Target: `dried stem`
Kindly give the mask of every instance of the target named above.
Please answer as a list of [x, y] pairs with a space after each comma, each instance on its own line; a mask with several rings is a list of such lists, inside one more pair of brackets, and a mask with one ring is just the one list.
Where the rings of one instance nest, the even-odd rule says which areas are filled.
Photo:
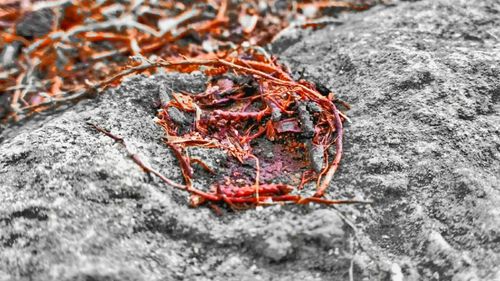
[[328, 187], [339, 165], [340, 161], [342, 157], [343, 147], [343, 126], [336, 106], [332, 102], [331, 106], [335, 119], [334, 119], [337, 135], [335, 145], [336, 143], [336, 150], [335, 157], [328, 169], [322, 183], [317, 190], [314, 196], [317, 197], [322, 197], [325, 191]]
[[166, 184], [178, 189], [185, 190], [187, 189], [185, 185], [179, 184], [168, 178], [164, 176], [159, 172], [152, 168], [148, 166], [142, 161], [138, 155], [133, 153], [128, 147], [123, 137], [115, 135], [108, 131], [102, 128], [97, 125], [90, 123], [86, 123], [98, 131], [111, 138], [116, 142], [122, 145], [125, 149], [128, 155], [144, 172], [153, 174], [162, 180]]

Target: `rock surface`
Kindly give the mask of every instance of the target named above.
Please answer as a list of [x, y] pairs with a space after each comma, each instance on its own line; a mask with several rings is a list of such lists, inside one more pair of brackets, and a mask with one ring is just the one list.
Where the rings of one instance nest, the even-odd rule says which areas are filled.
[[[124, 137], [130, 146], [148, 163], [176, 181], [182, 181], [175, 159], [161, 142], [162, 132], [153, 122], [155, 111], [153, 104], [160, 101], [159, 85], [174, 85], [179, 91], [201, 83], [197, 75], [160, 74], [153, 77], [135, 76], [99, 97], [48, 115], [41, 115], [2, 132], [0, 138], [0, 280], [348, 280], [351, 261], [355, 280], [497, 280], [500, 276], [500, 133], [500, 6], [499, 1], [427, 0], [376, 7], [369, 11], [344, 17], [344, 24], [317, 31], [291, 31], [273, 43], [282, 60], [296, 70], [304, 70], [305, 77], [325, 85], [354, 107], [348, 113], [352, 121], [347, 127], [345, 158], [327, 196], [369, 198], [375, 202], [370, 206], [340, 206], [339, 210], [317, 205], [273, 207], [226, 214], [220, 218], [207, 208], [189, 209], [185, 195], [145, 175], [128, 157], [122, 147], [89, 127], [86, 122], [96, 123]], [[340, 216], [349, 217], [357, 228], [355, 233]]]
[[352, 123], [347, 127], [346, 154], [339, 174], [334, 184], [337, 194], [361, 194], [378, 202], [369, 211], [359, 215], [358, 222], [382, 261], [386, 259], [399, 263], [406, 280], [413, 278], [417, 280], [494, 280], [499, 277], [500, 251], [498, 230], [500, 226], [500, 79], [500, 3], [496, 1], [420, 1], [413, 3], [405, 3], [392, 8], [379, 8], [348, 18], [344, 25], [318, 31], [289, 47], [281, 54], [292, 69], [305, 68], [305, 76], [335, 90], [336, 94], [354, 106], [349, 113]]

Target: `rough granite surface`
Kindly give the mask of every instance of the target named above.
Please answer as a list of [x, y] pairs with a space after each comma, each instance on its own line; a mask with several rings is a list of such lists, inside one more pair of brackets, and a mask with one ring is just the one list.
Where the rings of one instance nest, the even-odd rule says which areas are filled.
[[[353, 280], [500, 280], [500, 100], [500, 3], [495, 0], [473, 1], [429, 0], [424, 1], [404, 1], [392, 6], [379, 6], [365, 12], [343, 16], [344, 23], [315, 31], [289, 30], [271, 46], [281, 60], [306, 78], [323, 84], [352, 105], [346, 130], [345, 157], [327, 195], [332, 198], [362, 198], [374, 200], [372, 205], [340, 206], [336, 209], [322, 205], [269, 207], [237, 212], [226, 212], [221, 218], [208, 208], [189, 208], [186, 195], [143, 173], [120, 146], [88, 126], [87, 122], [95, 123], [124, 137], [131, 148], [152, 166], [180, 183], [182, 177], [176, 161], [162, 141], [162, 130], [154, 123], [155, 109], [161, 98], [162, 84], [178, 90], [195, 91], [204, 85], [200, 75], [158, 74], [152, 77], [134, 76], [98, 97], [58, 111], [40, 115], [4, 130], [0, 135], [0, 280], [348, 280], [352, 263]], [[208, 162], [219, 163], [215, 155], [199, 152]]]

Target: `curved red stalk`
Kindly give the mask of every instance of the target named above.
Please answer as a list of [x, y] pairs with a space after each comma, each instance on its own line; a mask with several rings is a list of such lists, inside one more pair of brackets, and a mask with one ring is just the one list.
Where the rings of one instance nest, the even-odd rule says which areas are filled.
[[335, 105], [331, 102], [331, 106], [335, 119], [334, 121], [337, 134], [336, 143], [335, 141], [336, 147], [336, 152], [335, 157], [329, 167], [323, 180], [321, 184], [314, 195], [314, 197], [322, 197], [325, 191], [328, 187], [338, 167], [341, 160], [343, 149], [343, 127], [341, 119], [338, 111]]

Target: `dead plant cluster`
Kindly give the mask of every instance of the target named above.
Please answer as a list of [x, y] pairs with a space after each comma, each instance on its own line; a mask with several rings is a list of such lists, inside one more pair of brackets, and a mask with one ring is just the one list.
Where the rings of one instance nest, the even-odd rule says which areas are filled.
[[[331, 14], [343, 10], [362, 10], [370, 6], [368, 2], [318, 1], [230, 1], [226, 0], [184, 1], [141, 0], [124, 1], [57, 0], [49, 1], [6, 0], [0, 4], [0, 45], [1, 49], [0, 84], [0, 116], [4, 122], [11, 122], [42, 111], [100, 93], [104, 88], [118, 84], [123, 77], [138, 73], [152, 74], [159, 69], [189, 73], [196, 71], [204, 73], [207, 80], [207, 90], [199, 94], [172, 93], [169, 100], [162, 103], [156, 122], [164, 128], [166, 135], [165, 141], [178, 159], [184, 178], [184, 184], [176, 183], [146, 165], [135, 155], [131, 155], [135, 162], [147, 172], [157, 175], [169, 185], [188, 191], [193, 205], [218, 202], [224, 202], [234, 208], [280, 202], [306, 203], [317, 202], [330, 204], [352, 202], [330, 200], [322, 198], [339, 165], [342, 154], [343, 123], [348, 119], [336, 106], [342, 103], [330, 92], [312, 82], [293, 79], [290, 71], [262, 48], [285, 29], [294, 26], [319, 28], [332, 21]], [[252, 179], [238, 178], [236, 169], [222, 181], [205, 188], [198, 188], [193, 185], [193, 165], [199, 165], [209, 172], [213, 172], [202, 160], [190, 158], [186, 148], [194, 146], [222, 150], [242, 164], [251, 160], [256, 171]], [[291, 174], [300, 172], [299, 180], [293, 183], [275, 182], [262, 175], [276, 168], [255, 153], [254, 144], [261, 139], [278, 144], [288, 151], [299, 154], [296, 158], [306, 165], [290, 169]], [[309, 182], [316, 182], [315, 195], [305, 197], [296, 193]], [[99, 131], [126, 145], [123, 139], [95, 125]], [[180, 123], [178, 116], [191, 121]]]

